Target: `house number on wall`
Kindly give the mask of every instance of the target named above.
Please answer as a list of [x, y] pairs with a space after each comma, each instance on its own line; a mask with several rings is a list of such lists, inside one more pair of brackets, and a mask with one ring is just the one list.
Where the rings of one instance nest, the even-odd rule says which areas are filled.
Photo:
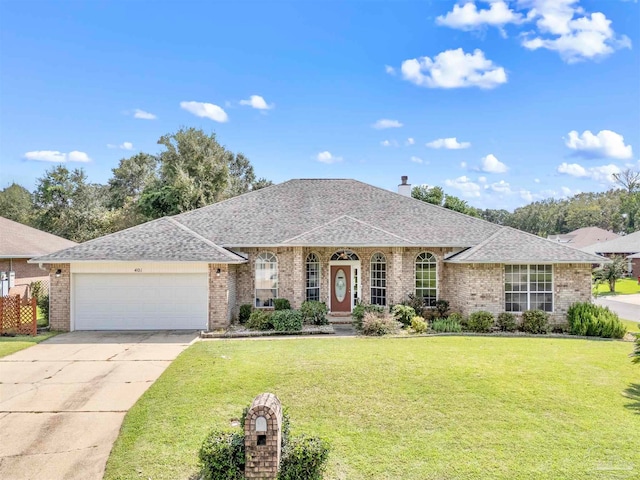
[[136, 268], [135, 267], [134, 272], [139, 273], [140, 273], [142, 272], [142, 268]]

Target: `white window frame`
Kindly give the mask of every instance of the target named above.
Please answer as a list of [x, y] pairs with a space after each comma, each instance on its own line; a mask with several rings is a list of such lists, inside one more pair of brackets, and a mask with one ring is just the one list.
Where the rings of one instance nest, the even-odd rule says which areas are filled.
[[[310, 300], [309, 295], [310, 290], [317, 290], [318, 292], [317, 301], [320, 301], [321, 272], [320, 256], [314, 252], [310, 252], [307, 256], [305, 260], [305, 300], [308, 301]], [[317, 265], [317, 269], [316, 273], [317, 275], [316, 282], [316, 286], [309, 286], [310, 281], [309, 276], [309, 265]], [[309, 261], [312, 256], [315, 258], [315, 261]]]
[[[371, 257], [369, 274], [370, 278], [370, 303], [385, 306], [387, 305], [387, 291], [386, 287], [387, 275], [387, 265], [386, 256], [380, 252], [376, 252]], [[374, 290], [382, 290], [382, 298], [378, 295], [374, 295]], [[382, 299], [382, 303], [374, 303], [374, 297]], [[384, 265], [384, 269], [374, 269], [374, 265], [378, 266], [380, 265]], [[378, 273], [382, 275], [378, 278], [373, 274]], [[376, 281], [380, 280], [382, 285], [377, 285]]]
[[[256, 308], [273, 308], [273, 299], [278, 298], [279, 281], [278, 274], [278, 260], [276, 254], [266, 251], [268, 252], [260, 252], [257, 256], [255, 261], [254, 282], [254, 304]], [[258, 277], [259, 265], [269, 265], [271, 270], [275, 273], [275, 278], [271, 278], [275, 284], [275, 288], [258, 288], [258, 283], [260, 279]], [[257, 302], [260, 297], [258, 295], [258, 291], [264, 291], [266, 290], [275, 290], [275, 294], [269, 305], [258, 305]]]
[[[414, 293], [416, 297], [420, 296], [423, 298], [432, 298], [430, 297], [425, 297], [421, 295], [417, 295], [419, 290], [423, 291], [427, 291], [434, 290], [435, 294], [432, 301], [429, 302], [429, 304], [425, 304], [426, 307], [434, 307], [439, 297], [438, 290], [439, 279], [438, 276], [438, 257], [433, 253], [428, 251], [424, 251], [415, 256], [414, 263]], [[418, 287], [417, 284], [418, 263], [423, 264], [433, 264], [435, 268], [435, 287]], [[422, 255], [428, 256], [429, 254], [433, 258], [433, 262], [418, 261]]]
[[[542, 310], [548, 313], [553, 313], [555, 310], [555, 295], [554, 290], [555, 272], [553, 264], [505, 264], [503, 269], [504, 275], [503, 285], [504, 293], [504, 306], [506, 312], [515, 313], [521, 313], [532, 308], [532, 304], [531, 300], [532, 294], [551, 294], [551, 310]], [[526, 281], [526, 290], [507, 290], [507, 267], [526, 267], [527, 278]], [[532, 268], [536, 268], [538, 267], [544, 267], [546, 269], [550, 266], [551, 280], [549, 290], [531, 290], [531, 284]], [[526, 294], [526, 306], [525, 310], [514, 310], [513, 306], [508, 307], [508, 303], [512, 305], [516, 302], [507, 302], [507, 294]]]

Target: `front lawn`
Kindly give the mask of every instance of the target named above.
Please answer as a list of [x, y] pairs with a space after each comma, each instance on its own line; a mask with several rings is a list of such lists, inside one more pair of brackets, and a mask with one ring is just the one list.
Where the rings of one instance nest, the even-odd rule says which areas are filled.
[[359, 338], [200, 341], [182, 353], [128, 413], [107, 465], [105, 479], [188, 479], [197, 472], [197, 451], [211, 427], [227, 427], [260, 392], [274, 392], [289, 410], [294, 434], [308, 433], [328, 439], [332, 447], [326, 479], [561, 479], [636, 479], [640, 470], [637, 447], [640, 442], [638, 398], [624, 396], [626, 391], [640, 391], [640, 366], [631, 363], [632, 343], [616, 341], [534, 338], [456, 337], [410, 338]]
[[[640, 285], [637, 280], [637, 278], [624, 278], [616, 281], [615, 294], [636, 294], [640, 293]], [[597, 286], [597, 295], [611, 295], [611, 292], [608, 283], [605, 282]]]
[[56, 335], [59, 332], [46, 332], [37, 335], [36, 337], [22, 335], [13, 337], [0, 336], [0, 358], [32, 346]]

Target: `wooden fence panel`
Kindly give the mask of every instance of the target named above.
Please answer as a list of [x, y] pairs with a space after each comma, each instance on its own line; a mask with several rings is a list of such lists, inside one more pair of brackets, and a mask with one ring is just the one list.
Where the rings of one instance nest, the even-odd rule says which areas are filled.
[[36, 299], [34, 298], [24, 303], [19, 295], [0, 297], [0, 335], [7, 334], [13, 335], [17, 334], [22, 335], [31, 335], [35, 336], [37, 333], [37, 312]]

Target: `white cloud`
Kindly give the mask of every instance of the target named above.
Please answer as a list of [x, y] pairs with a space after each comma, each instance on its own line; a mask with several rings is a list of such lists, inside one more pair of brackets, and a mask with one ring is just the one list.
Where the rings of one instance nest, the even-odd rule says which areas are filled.
[[485, 176], [481, 176], [478, 178], [478, 182], [482, 183], [486, 183], [487, 182], [487, 178]]
[[467, 162], [463, 161], [460, 163], [460, 167], [464, 169], [467, 167]]
[[328, 151], [325, 151], [318, 153], [316, 158], [319, 162], [327, 164], [331, 164], [339, 162], [343, 160], [342, 157], [338, 157], [334, 156]]
[[440, 149], [442, 148], [447, 149], [465, 149], [471, 146], [471, 142], [458, 142], [456, 137], [449, 138], [443, 138], [432, 141], [427, 143], [426, 146], [431, 148]]
[[524, 189], [519, 192], [521, 198], [527, 202], [531, 203], [532, 201], [533, 203], [534, 198], [533, 194], [529, 191]]
[[620, 173], [621, 171], [619, 167], [613, 164], [591, 167], [586, 168], [577, 163], [569, 164], [564, 162], [557, 167], [557, 172], [579, 178], [589, 178], [602, 183], [614, 183], [613, 174]]
[[482, 158], [481, 163], [481, 167], [480, 167], [483, 172], [492, 173], [503, 173], [507, 172], [508, 168], [505, 164], [499, 161], [492, 153]]
[[380, 144], [385, 147], [398, 147], [398, 142], [395, 140], [383, 140], [385, 141], [381, 141]]
[[511, 194], [512, 192], [511, 188], [509, 183], [503, 180], [500, 181], [492, 184], [488, 186], [490, 189], [497, 193], [506, 194]]
[[593, 59], [606, 56], [621, 48], [631, 48], [631, 42], [629, 38], [623, 35], [617, 36], [611, 27], [611, 22], [602, 12], [588, 13], [578, 5], [578, 0], [520, 0], [521, 5], [532, 8], [526, 16], [530, 19], [536, 19], [537, 34], [524, 34], [523, 46], [531, 50], [542, 48], [558, 52], [565, 61], [571, 63], [587, 59]]
[[228, 116], [224, 110], [219, 106], [211, 103], [191, 101], [184, 101], [180, 103], [180, 107], [198, 117], [210, 119], [220, 123], [224, 123], [228, 121]]
[[107, 147], [111, 149], [117, 149], [117, 148], [125, 150], [133, 150], [133, 144], [130, 142], [123, 142], [123, 143], [119, 145], [111, 144], [107, 144]]
[[273, 104], [269, 105], [262, 96], [256, 95], [251, 95], [249, 99], [240, 101], [240, 105], [250, 106], [255, 109], [262, 110], [268, 110], [274, 108]]
[[395, 75], [396, 73], [395, 69], [391, 66], [387, 65], [385, 65], [385, 71], [386, 73], [391, 75]]
[[420, 164], [424, 163], [424, 161], [420, 158], [416, 156], [411, 156], [409, 161]]
[[372, 128], [377, 129], [399, 128], [403, 126], [404, 125], [400, 122], [396, 120], [386, 119], [381, 119], [377, 121], [372, 125]]
[[406, 139], [406, 145], [414, 145], [415, 143], [415, 142], [414, 138], [410, 137]]
[[507, 76], [504, 68], [497, 66], [491, 61], [485, 58], [484, 53], [479, 49], [474, 50], [473, 54], [465, 53], [461, 48], [441, 52], [432, 59], [428, 56], [405, 60], [401, 67], [403, 78], [417, 85], [432, 88], [447, 88], [478, 87], [484, 89], [490, 89], [507, 82]]
[[632, 146], [624, 144], [624, 136], [610, 130], [603, 130], [594, 135], [591, 131], [587, 130], [580, 135], [575, 130], [568, 133], [569, 138], [566, 141], [566, 146], [576, 151], [576, 154], [588, 158], [608, 158], [627, 159], [632, 157]]
[[471, 179], [465, 176], [461, 176], [453, 180], [446, 179], [444, 184], [448, 187], [456, 189], [462, 192], [462, 196], [473, 197], [479, 197], [481, 189], [480, 185], [471, 181]]
[[506, 2], [502, 0], [496, 0], [489, 2], [490, 5], [488, 9], [480, 9], [476, 7], [475, 3], [471, 1], [462, 5], [454, 5], [453, 10], [445, 15], [437, 17], [436, 23], [442, 25], [457, 29], [466, 30], [471, 30], [480, 28], [486, 25], [501, 28], [505, 25], [511, 23], [521, 23], [523, 19], [521, 14], [510, 9]]
[[59, 151], [44, 151], [32, 151], [24, 153], [24, 158], [28, 160], [59, 163], [72, 162], [80, 162], [84, 163], [92, 161], [85, 152], [77, 151], [72, 151], [67, 154]]
[[540, 183], [540, 179], [536, 178], [534, 180], [535, 183]]
[[138, 119], [153, 120], [157, 118], [158, 117], [154, 114], [150, 113], [140, 109], [135, 109], [134, 112], [133, 116]]

